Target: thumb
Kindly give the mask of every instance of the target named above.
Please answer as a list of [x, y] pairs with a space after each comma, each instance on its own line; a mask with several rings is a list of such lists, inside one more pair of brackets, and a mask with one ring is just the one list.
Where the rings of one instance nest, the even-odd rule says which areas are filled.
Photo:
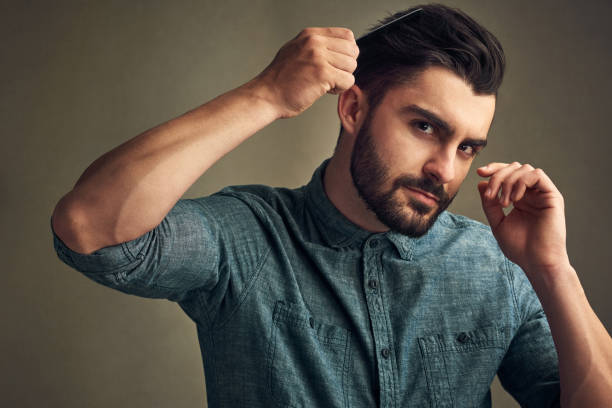
[[488, 186], [488, 181], [480, 181], [477, 186], [480, 194], [483, 209], [490, 225], [492, 229], [495, 229], [503, 220], [505, 216], [503, 209], [499, 201], [494, 198], [488, 198], [485, 196], [485, 192]]

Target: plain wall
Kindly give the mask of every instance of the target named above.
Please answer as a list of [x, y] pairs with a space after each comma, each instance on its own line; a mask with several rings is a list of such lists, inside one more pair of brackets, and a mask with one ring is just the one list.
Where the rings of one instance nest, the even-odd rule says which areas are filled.
[[[307, 26], [347, 26], [359, 35], [378, 19], [416, 3], [393, 0], [371, 1], [343, 0], [289, 1], [267, 0], [183, 1], [131, 1], [3, 1], [0, 6], [1, 64], [0, 126], [2, 138], [1, 206], [2, 292], [0, 311], [2, 319], [0, 405], [6, 407], [192, 407], [205, 405], [204, 375], [194, 325], [173, 302], [132, 297], [95, 284], [59, 261], [53, 249], [49, 221], [55, 204], [70, 189], [87, 166], [99, 156], [146, 129], [177, 116], [252, 78], [271, 61], [279, 47]], [[477, 160], [450, 210], [486, 222], [477, 193], [475, 168], [490, 161], [517, 161], [543, 168], [565, 196], [569, 254], [592, 305], [606, 327], [612, 327], [612, 314], [609, 236], [611, 229], [609, 176], [612, 170], [610, 133], [611, 57], [610, 51], [612, 2], [537, 1], [457, 1], [447, 3], [464, 9], [498, 36], [506, 51], [508, 66], [487, 148]], [[339, 126], [336, 111], [337, 96], [326, 95], [300, 117], [273, 123], [226, 156], [193, 185], [184, 197], [206, 196], [227, 185], [254, 183], [294, 187], [308, 182], [314, 168], [332, 153]], [[493, 386], [496, 407], [517, 406], [497, 385]]]

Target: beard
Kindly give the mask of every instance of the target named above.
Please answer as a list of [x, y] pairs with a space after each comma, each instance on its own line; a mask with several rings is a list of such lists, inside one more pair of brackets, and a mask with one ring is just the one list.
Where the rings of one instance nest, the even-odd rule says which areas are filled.
[[[357, 135], [351, 157], [350, 169], [353, 182], [361, 199], [365, 202], [367, 208], [373, 212], [380, 221], [392, 230], [411, 237], [419, 237], [425, 234], [433, 225], [438, 217], [451, 203], [456, 195], [450, 197], [441, 184], [436, 184], [430, 177], [420, 178], [408, 174], [404, 174], [394, 179], [388, 191], [383, 191], [381, 186], [387, 185], [390, 180], [389, 169], [381, 158], [376, 149], [370, 129], [371, 114], [365, 120]], [[414, 198], [410, 197], [407, 205], [400, 200], [400, 189], [406, 187], [419, 189], [432, 194], [438, 198], [435, 209]]]

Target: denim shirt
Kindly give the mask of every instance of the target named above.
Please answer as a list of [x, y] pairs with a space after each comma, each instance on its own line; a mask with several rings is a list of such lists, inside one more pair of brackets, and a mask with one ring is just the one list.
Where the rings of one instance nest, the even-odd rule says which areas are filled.
[[542, 307], [523, 271], [503, 256], [487, 225], [444, 211], [426, 235], [414, 239], [395, 232], [371, 233], [353, 224], [334, 207], [325, 194], [322, 179], [327, 160], [316, 170], [310, 184], [294, 190], [256, 185], [228, 187], [211, 196], [195, 199], [180, 199], [157, 227], [138, 238], [85, 255], [70, 250], [53, 232], [55, 249], [60, 259], [98, 283], [138, 296], [169, 299], [178, 303], [196, 324], [202, 354], [209, 407], [356, 407], [491, 407], [490, 385], [497, 372], [503, 386], [525, 407], [544, 407], [558, 405], [559, 383], [557, 355]]

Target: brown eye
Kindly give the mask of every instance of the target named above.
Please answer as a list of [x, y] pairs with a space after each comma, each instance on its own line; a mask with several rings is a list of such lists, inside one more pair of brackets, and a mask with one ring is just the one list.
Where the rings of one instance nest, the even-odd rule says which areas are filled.
[[420, 121], [416, 122], [416, 127], [421, 131], [428, 134], [432, 134], [434, 130], [433, 126], [429, 123], [424, 121]]
[[477, 153], [475, 148], [474, 146], [462, 144], [463, 145], [459, 145], [459, 150], [460, 150], [471, 156], [475, 155]]

